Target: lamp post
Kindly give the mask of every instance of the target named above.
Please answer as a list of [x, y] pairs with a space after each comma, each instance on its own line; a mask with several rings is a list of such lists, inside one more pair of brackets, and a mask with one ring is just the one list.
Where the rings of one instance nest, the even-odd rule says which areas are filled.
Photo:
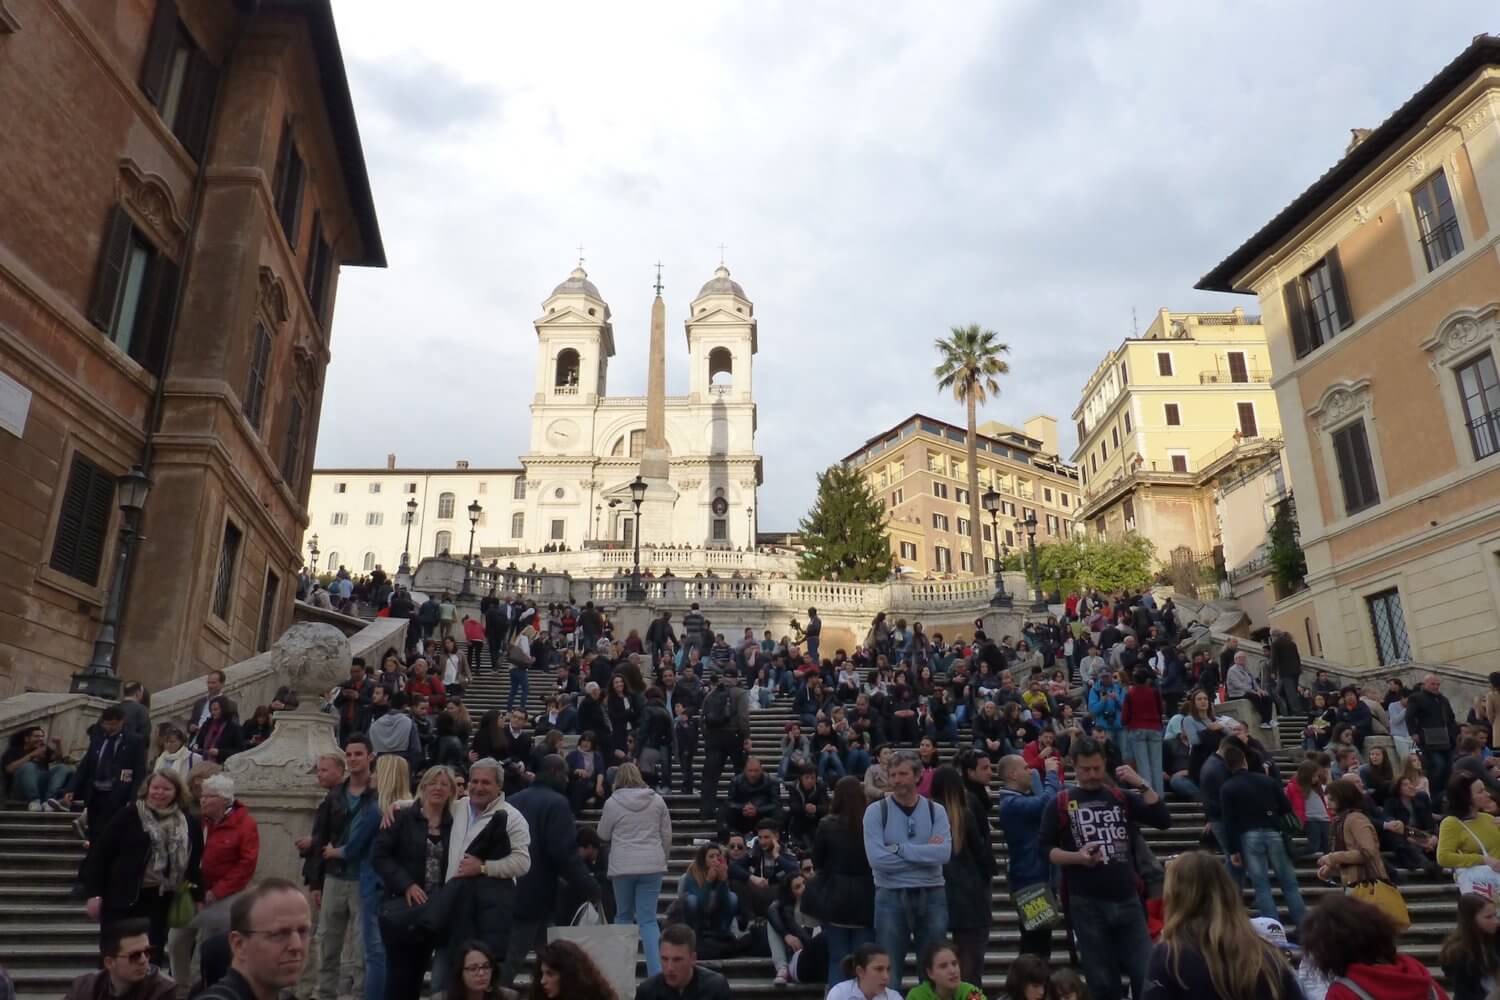
[[632, 500], [635, 510], [635, 522], [633, 534], [634, 552], [631, 580], [626, 593], [626, 600], [635, 603], [644, 602], [646, 595], [640, 576], [640, 546], [641, 524], [640, 512], [648, 485], [639, 474], [629, 485]]
[[1036, 546], [1035, 537], [1038, 524], [1034, 513], [1029, 513], [1022, 523], [1027, 535], [1032, 569], [1036, 590], [1036, 598], [1031, 607], [1033, 611], [1046, 611], [1047, 607], [1042, 588], [1039, 565], [1039, 559]]
[[603, 508], [603, 504], [596, 504], [595, 509], [595, 516], [592, 537], [597, 543], [599, 536], [599, 524]]
[[312, 574], [315, 582], [318, 575], [318, 559], [319, 555], [318, 536], [315, 532], [309, 539], [309, 549]]
[[1011, 596], [1006, 593], [1003, 577], [1003, 559], [1001, 551], [1000, 533], [998, 527], [998, 515], [1001, 503], [1001, 496], [997, 491], [991, 489], [982, 495], [981, 502], [983, 509], [989, 512], [992, 523], [992, 539], [995, 553], [996, 569], [995, 576], [996, 590], [990, 602], [992, 607], [1011, 607], [1013, 603]]
[[115, 670], [114, 660], [117, 643], [117, 629], [129, 563], [135, 544], [140, 540], [139, 521], [152, 483], [140, 465], [133, 465], [116, 483], [118, 505], [122, 513], [117, 554], [111, 575], [110, 586], [98, 634], [95, 640], [90, 661], [82, 671], [72, 676], [70, 691], [101, 698], [118, 699], [121, 682]]
[[753, 523], [754, 508], [747, 506], [745, 511], [747, 516], [747, 542], [746, 551], [754, 552], [755, 542]]
[[474, 540], [478, 522], [482, 514], [483, 509], [476, 499], [467, 508], [471, 529], [468, 551], [465, 562], [465, 572], [460, 594], [460, 598], [470, 598], [474, 596], [470, 589], [470, 577], [472, 565]]
[[411, 529], [418, 505], [416, 499], [412, 498], [406, 502], [405, 521], [405, 538], [398, 573], [403, 574], [410, 574], [410, 565], [409, 542]]

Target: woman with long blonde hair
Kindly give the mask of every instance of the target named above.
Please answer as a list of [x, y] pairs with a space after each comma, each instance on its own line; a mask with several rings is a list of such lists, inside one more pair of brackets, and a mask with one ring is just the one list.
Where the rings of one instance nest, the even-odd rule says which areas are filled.
[[1146, 996], [1154, 1000], [1295, 1000], [1302, 995], [1293, 972], [1276, 947], [1260, 936], [1251, 922], [1239, 890], [1220, 859], [1200, 850], [1178, 856], [1167, 864], [1163, 895], [1163, 928], [1150, 958]]
[[375, 784], [380, 811], [382, 815], [388, 815], [396, 803], [410, 800], [412, 796], [412, 789], [409, 764], [404, 758], [394, 754], [384, 754], [377, 758], [375, 768]]

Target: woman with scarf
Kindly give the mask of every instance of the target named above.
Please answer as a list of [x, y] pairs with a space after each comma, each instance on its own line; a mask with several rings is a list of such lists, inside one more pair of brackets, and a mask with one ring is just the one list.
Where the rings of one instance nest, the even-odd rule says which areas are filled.
[[163, 723], [157, 729], [157, 743], [159, 752], [152, 769], [156, 771], [169, 770], [174, 772], [186, 782], [190, 771], [204, 760], [203, 756], [190, 748], [187, 744], [187, 738], [181, 727], [174, 723]]
[[238, 720], [236, 707], [233, 701], [222, 695], [209, 700], [209, 718], [194, 735], [193, 748], [207, 759], [222, 765], [234, 754], [244, 748], [243, 731]]
[[203, 842], [198, 822], [185, 809], [189, 793], [181, 777], [172, 771], [157, 771], [143, 784], [136, 802], [121, 809], [93, 839], [80, 871], [80, 881], [87, 896], [87, 914], [103, 927], [131, 917], [147, 918], [154, 965], [164, 965], [168, 911], [173, 898], [187, 884], [196, 898], [201, 899], [200, 862]]

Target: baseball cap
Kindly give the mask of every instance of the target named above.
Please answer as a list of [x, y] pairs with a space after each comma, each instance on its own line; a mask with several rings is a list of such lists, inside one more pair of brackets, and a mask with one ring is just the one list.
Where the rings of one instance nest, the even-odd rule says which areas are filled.
[[1278, 948], [1287, 951], [1295, 950], [1295, 946], [1289, 942], [1283, 924], [1277, 919], [1266, 917], [1251, 918], [1252, 925], [1261, 937]]

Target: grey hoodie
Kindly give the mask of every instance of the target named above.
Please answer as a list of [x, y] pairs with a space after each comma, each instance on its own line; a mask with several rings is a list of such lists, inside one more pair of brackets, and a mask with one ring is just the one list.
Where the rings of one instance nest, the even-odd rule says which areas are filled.
[[617, 788], [605, 802], [597, 831], [600, 838], [610, 842], [608, 876], [666, 873], [667, 868], [666, 850], [671, 841], [671, 820], [668, 808], [662, 797], [649, 787]]
[[371, 741], [371, 749], [376, 754], [384, 753], [405, 754], [410, 747], [414, 724], [412, 719], [406, 712], [388, 711], [369, 725], [368, 735]]

